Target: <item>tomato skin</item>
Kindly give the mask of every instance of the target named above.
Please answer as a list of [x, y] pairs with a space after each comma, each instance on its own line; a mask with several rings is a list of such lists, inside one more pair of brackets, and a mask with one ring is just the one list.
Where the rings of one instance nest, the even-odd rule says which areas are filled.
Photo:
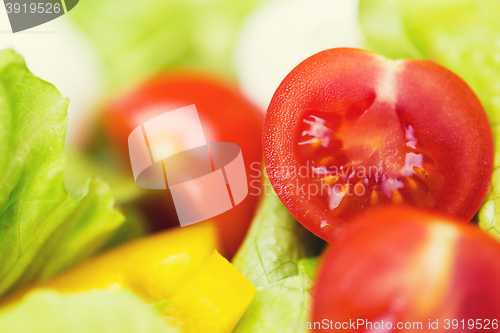
[[295, 218], [313, 233], [329, 242], [333, 241], [338, 231], [347, 225], [350, 218], [360, 211], [372, 208], [365, 202], [358, 204], [353, 202], [343, 207], [345, 213], [338, 213], [326, 206], [321, 196], [303, 192], [302, 188], [313, 184], [307, 177], [284, 175], [291, 168], [296, 170], [305, 164], [296, 151], [300, 147], [296, 137], [302, 133], [301, 122], [305, 119], [303, 114], [311, 110], [326, 117], [344, 117], [344, 124], [356, 117], [351, 127], [343, 132], [352, 139], [359, 135], [367, 144], [375, 146], [379, 141], [387, 145], [381, 149], [393, 155], [391, 164], [404, 164], [404, 154], [394, 152], [404, 146], [405, 135], [404, 131], [411, 127], [419, 143], [435, 163], [438, 176], [428, 184], [441, 184], [430, 202], [428, 198], [421, 196], [406, 204], [425, 207], [450, 214], [465, 222], [469, 221], [478, 210], [489, 188], [493, 166], [494, 147], [491, 127], [481, 103], [466, 83], [453, 73], [433, 62], [420, 60], [401, 60], [393, 61], [364, 50], [345, 48], [338, 48], [324, 51], [310, 57], [297, 66], [283, 81], [275, 93], [267, 111], [264, 126], [263, 144], [266, 169], [273, 187], [282, 201]]
[[[500, 312], [500, 260], [500, 244], [474, 226], [461, 224], [443, 215], [407, 207], [383, 207], [356, 217], [351, 227], [330, 246], [323, 258], [314, 293], [313, 321], [330, 320], [337, 322], [361, 319], [372, 322], [389, 321], [395, 325], [399, 322], [422, 322], [424, 331], [428, 331], [429, 318], [432, 322], [439, 320], [439, 329], [435, 332], [446, 332], [444, 320], [481, 319], [497, 319]], [[364, 332], [367, 326], [362, 326], [348, 331]], [[408, 332], [422, 331], [411, 328]]]
[[[255, 166], [252, 170], [249, 166], [253, 163], [260, 163], [262, 158], [261, 136], [263, 119], [262, 112], [247, 100], [235, 89], [213, 77], [196, 73], [183, 71], [162, 74], [143, 84], [134, 90], [116, 98], [106, 109], [103, 118], [107, 133], [112, 141], [128, 160], [128, 137], [132, 130], [139, 126], [145, 121], [165, 112], [195, 103], [202, 124], [207, 142], [232, 142], [238, 144], [241, 149], [249, 182], [256, 177]], [[222, 253], [229, 257], [234, 254], [242, 240], [251, 221], [257, 201], [257, 195], [249, 188], [249, 195], [238, 205], [232, 209], [212, 219], [219, 227], [219, 232], [224, 248]], [[173, 211], [173, 202], [168, 192], [164, 205]], [[164, 226], [179, 225], [170, 221], [153, 221]], [[162, 196], [166, 191], [157, 191]], [[176, 217], [175, 213], [169, 215]]]

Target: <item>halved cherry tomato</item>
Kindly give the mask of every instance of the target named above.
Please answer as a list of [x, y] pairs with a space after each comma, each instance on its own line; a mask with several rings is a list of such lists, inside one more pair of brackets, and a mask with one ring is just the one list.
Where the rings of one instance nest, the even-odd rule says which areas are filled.
[[308, 229], [329, 242], [352, 215], [369, 208], [380, 205], [405, 204], [429, 208], [451, 214], [468, 222], [479, 208], [489, 188], [493, 158], [493, 142], [491, 128], [483, 107], [471, 89], [457, 76], [448, 70], [430, 61], [414, 60], [391, 60], [367, 51], [356, 49], [340, 48], [320, 52], [301, 63], [286, 77], [277, 90], [268, 108], [264, 128], [264, 156], [268, 175], [275, 190], [289, 211]]
[[[111, 103], [104, 114], [104, 121], [107, 132], [111, 138], [128, 157], [128, 137], [131, 131], [146, 121], [165, 112], [189, 105], [195, 104], [201, 121], [207, 142], [230, 142], [238, 144], [241, 149], [246, 168], [248, 179], [254, 170], [250, 170], [250, 165], [255, 162], [260, 163], [262, 156], [261, 140], [263, 117], [261, 112], [241, 95], [238, 91], [214, 78], [189, 72], [176, 72], [160, 75]], [[237, 249], [245, 234], [254, 212], [257, 196], [250, 193], [243, 202], [232, 209], [212, 219], [220, 228], [220, 235], [224, 248], [222, 253], [230, 257]], [[173, 210], [173, 204], [169, 193], [166, 200], [159, 200], [165, 205], [169, 205]], [[177, 145], [183, 143], [175, 140], [172, 144]], [[168, 221], [161, 221], [165, 226]]]
[[324, 321], [338, 328], [343, 322], [345, 331], [357, 332], [447, 332], [454, 329], [459, 332], [479, 332], [483, 326], [495, 331], [499, 330], [500, 298], [500, 244], [473, 225], [465, 225], [443, 215], [424, 211], [411, 207], [385, 207], [357, 216], [352, 225], [330, 247], [323, 258], [314, 293], [313, 321]]

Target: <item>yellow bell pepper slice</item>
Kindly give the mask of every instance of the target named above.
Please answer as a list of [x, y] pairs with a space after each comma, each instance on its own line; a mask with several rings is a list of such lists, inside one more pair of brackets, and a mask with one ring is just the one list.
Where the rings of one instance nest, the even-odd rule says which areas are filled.
[[178, 327], [184, 333], [230, 333], [237, 323], [253, 299], [256, 293], [255, 287], [228, 261], [215, 250], [212, 255], [178, 290], [166, 305], [163, 312], [167, 320]]
[[118, 247], [84, 263], [71, 270], [48, 281], [37, 284], [14, 295], [17, 298], [34, 289], [49, 289], [57, 291], [70, 293], [103, 289], [128, 289], [150, 302], [157, 302], [172, 297], [182, 283], [206, 261], [219, 246], [216, 226], [210, 224], [204, 224], [172, 229], [145, 237]]

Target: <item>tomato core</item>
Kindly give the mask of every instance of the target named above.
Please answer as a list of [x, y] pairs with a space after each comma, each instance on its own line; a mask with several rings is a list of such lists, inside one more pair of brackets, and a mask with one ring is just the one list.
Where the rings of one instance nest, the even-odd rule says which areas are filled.
[[[358, 102], [332, 112], [325, 112], [309, 109], [303, 111], [297, 127], [294, 145], [298, 168], [305, 166], [308, 170], [307, 176], [309, 184], [314, 184], [326, 208], [334, 214], [346, 217], [367, 207], [388, 204], [409, 204], [433, 209], [435, 202], [434, 198], [443, 194], [444, 176], [430, 153], [426, 151], [424, 143], [416, 137], [414, 128], [410, 125], [404, 126], [394, 111], [377, 108], [370, 109], [376, 96], [372, 95]], [[384, 123], [376, 120], [384, 118]]]

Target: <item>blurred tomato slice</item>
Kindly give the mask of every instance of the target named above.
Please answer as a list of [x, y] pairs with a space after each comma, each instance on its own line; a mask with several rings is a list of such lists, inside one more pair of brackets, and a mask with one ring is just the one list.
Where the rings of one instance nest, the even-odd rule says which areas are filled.
[[[236, 143], [241, 148], [249, 182], [257, 177], [259, 168], [256, 164], [251, 168], [252, 163], [260, 164], [262, 157], [261, 139], [263, 119], [262, 112], [246, 99], [233, 87], [212, 77], [190, 72], [173, 72], [160, 75], [143, 84], [113, 101], [106, 109], [103, 116], [106, 131], [111, 140], [128, 159], [128, 135], [137, 127], [146, 121], [166, 112], [182, 107], [195, 104], [200, 118], [207, 142], [229, 142]], [[232, 209], [212, 219], [219, 227], [219, 232], [224, 248], [222, 253], [230, 257], [236, 251], [246, 232], [253, 215], [257, 199], [257, 192], [250, 187], [249, 194], [244, 201]], [[156, 215], [154, 223], [163, 228], [176, 223]], [[167, 190], [167, 200], [157, 200], [157, 205], [168, 206], [171, 212], [174, 206]], [[172, 137], [171, 145], [182, 145], [182, 141]], [[146, 203], [148, 210], [155, 210], [151, 205]]]

